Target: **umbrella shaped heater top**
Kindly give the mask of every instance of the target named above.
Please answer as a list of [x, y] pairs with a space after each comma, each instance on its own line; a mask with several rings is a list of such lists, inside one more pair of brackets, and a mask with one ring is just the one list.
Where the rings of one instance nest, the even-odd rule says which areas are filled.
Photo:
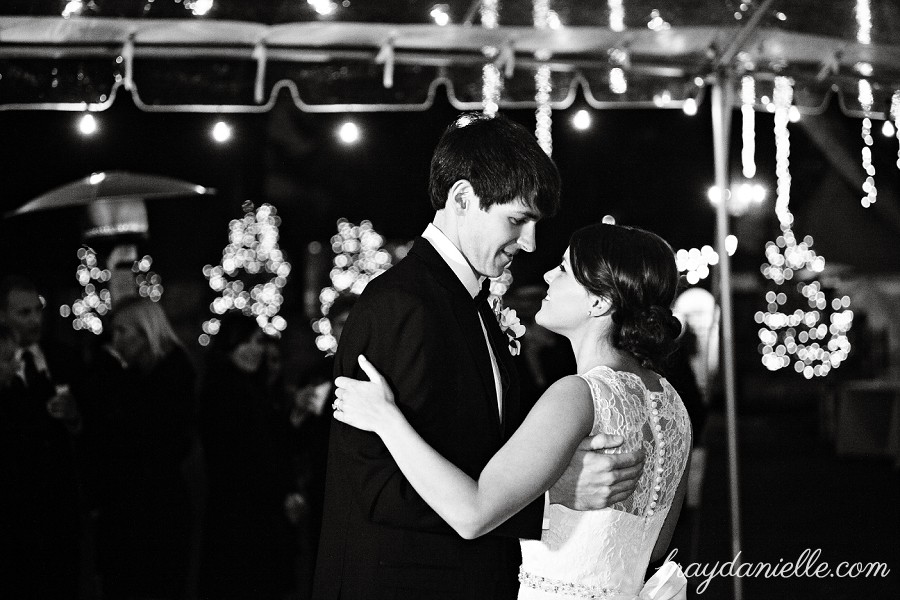
[[147, 174], [122, 171], [95, 172], [89, 176], [53, 189], [5, 215], [7, 217], [47, 210], [103, 203], [131, 202], [156, 198], [170, 198], [214, 194], [216, 190], [174, 178]]
[[149, 174], [120, 171], [96, 172], [96, 173], [52, 190], [34, 199], [15, 210], [7, 213], [6, 217], [72, 207], [85, 206], [87, 215], [87, 220], [83, 234], [86, 238], [113, 236], [121, 234], [147, 234], [149, 224], [144, 200], [158, 198], [175, 198], [215, 194], [214, 189], [173, 178]]

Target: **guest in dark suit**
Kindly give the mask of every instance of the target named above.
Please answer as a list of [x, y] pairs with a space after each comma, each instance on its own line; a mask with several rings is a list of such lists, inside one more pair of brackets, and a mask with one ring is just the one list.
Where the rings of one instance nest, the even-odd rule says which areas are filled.
[[11, 276], [0, 282], [0, 320], [14, 333], [18, 346], [16, 350], [17, 373], [0, 393], [0, 432], [3, 456], [0, 477], [0, 552], [5, 557], [0, 563], [0, 598], [76, 598], [78, 593], [80, 502], [74, 451], [74, 437], [80, 430], [80, 414], [71, 390], [78, 370], [76, 355], [42, 339], [43, 301], [34, 284], [26, 278]]
[[[338, 348], [335, 375], [364, 378], [356, 359], [362, 353], [383, 371], [406, 418], [430, 445], [473, 478], [479, 473], [519, 425], [530, 408], [519, 400], [519, 382], [504, 331], [479, 292], [488, 277], [497, 277], [519, 251], [534, 251], [536, 221], [558, 209], [560, 180], [556, 168], [527, 130], [501, 116], [463, 115], [449, 127], [439, 143], [431, 162], [430, 193], [435, 217], [404, 260], [368, 284], [349, 317]], [[515, 598], [518, 588], [517, 573], [521, 560], [518, 539], [540, 537], [543, 503], [539, 499], [491, 533], [475, 540], [463, 540], [427, 506], [406, 480], [377, 436], [334, 422], [330, 442], [325, 507], [313, 597], [317, 599], [444, 598]], [[576, 508], [602, 507], [631, 493], [643, 459], [639, 454], [598, 455], [581, 451], [550, 498]], [[584, 477], [578, 466], [587, 454], [598, 468]], [[620, 467], [618, 478], [611, 471]]]

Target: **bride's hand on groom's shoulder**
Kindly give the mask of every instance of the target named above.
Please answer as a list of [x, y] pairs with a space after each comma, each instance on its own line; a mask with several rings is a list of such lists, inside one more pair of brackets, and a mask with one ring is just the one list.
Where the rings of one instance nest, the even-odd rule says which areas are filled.
[[335, 419], [359, 429], [378, 433], [400, 414], [394, 401], [394, 395], [381, 373], [361, 354], [358, 358], [359, 365], [368, 377], [369, 381], [360, 380], [342, 376], [335, 379], [335, 400], [332, 405], [333, 413]]
[[580, 444], [564, 473], [550, 491], [550, 503], [561, 504], [573, 510], [595, 510], [609, 507], [628, 498], [634, 491], [643, 469], [645, 455], [643, 451], [608, 454], [604, 451], [620, 446], [623, 442], [622, 436], [602, 434], [586, 438]]

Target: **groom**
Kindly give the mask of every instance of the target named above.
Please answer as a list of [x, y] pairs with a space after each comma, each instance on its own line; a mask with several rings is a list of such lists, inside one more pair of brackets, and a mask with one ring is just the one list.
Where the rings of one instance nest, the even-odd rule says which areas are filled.
[[[534, 252], [536, 221], [558, 210], [560, 181], [557, 169], [526, 129], [501, 116], [490, 117], [463, 114], [445, 132], [432, 157], [429, 190], [435, 216], [406, 258], [367, 286], [347, 321], [336, 358], [335, 374], [364, 379], [356, 358], [363, 353], [386, 377], [406, 418], [427, 443], [474, 479], [521, 423], [530, 408], [520, 403], [518, 378], [505, 335], [489, 307], [478, 297], [486, 278], [499, 276], [519, 251]], [[464, 541], [422, 500], [407, 481], [377, 435], [332, 422], [323, 522], [313, 594], [313, 599], [514, 599], [518, 593], [519, 538], [540, 538], [544, 500], [538, 499], [488, 535]], [[551, 500], [576, 509], [601, 508], [627, 497], [633, 490], [644, 457], [634, 453], [610, 455], [579, 450], [562, 479], [550, 492]], [[597, 436], [594, 447], [612, 446], [604, 436]]]

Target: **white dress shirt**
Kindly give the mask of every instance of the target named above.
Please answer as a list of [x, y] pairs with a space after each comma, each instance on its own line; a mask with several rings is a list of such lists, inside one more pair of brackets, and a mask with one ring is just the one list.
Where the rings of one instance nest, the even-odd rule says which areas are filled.
[[[477, 276], [462, 253], [444, 233], [431, 222], [421, 236], [429, 241], [438, 253], [453, 271], [472, 297], [474, 299], [481, 289], [481, 285], [485, 278]], [[490, 356], [497, 400], [499, 414], [501, 422], [503, 418], [502, 407], [502, 382], [497, 358], [489, 341], [487, 330], [479, 312], [479, 320]]]

